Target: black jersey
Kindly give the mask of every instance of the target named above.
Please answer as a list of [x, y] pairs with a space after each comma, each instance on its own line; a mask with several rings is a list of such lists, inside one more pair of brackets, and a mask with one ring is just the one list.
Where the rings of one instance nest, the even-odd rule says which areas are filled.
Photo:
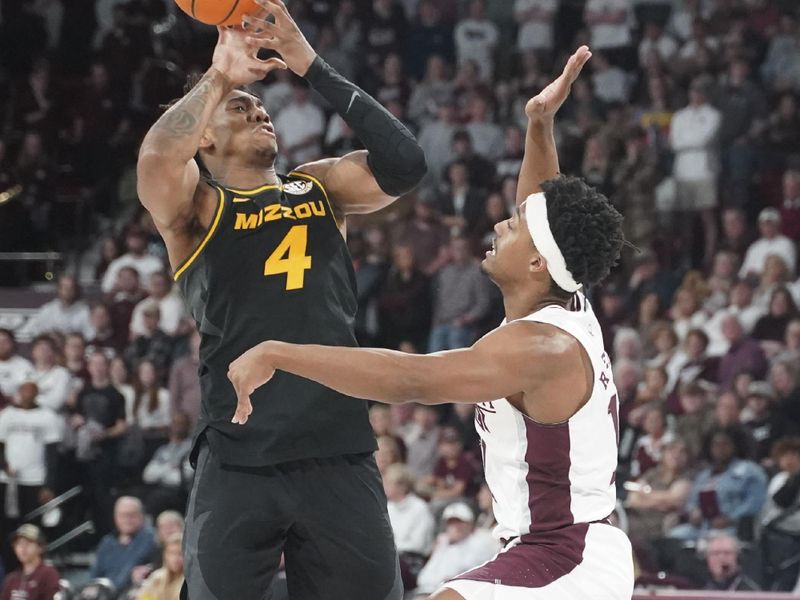
[[368, 420], [366, 403], [344, 395], [306, 379], [280, 371], [252, 395], [253, 412], [244, 426], [230, 423], [238, 400], [227, 376], [229, 364], [248, 349], [266, 340], [355, 347], [354, 320], [357, 307], [354, 268], [324, 188], [314, 177], [294, 171], [281, 179], [281, 185], [269, 185], [250, 190], [228, 189], [218, 186], [218, 207], [208, 233], [190, 257], [175, 272], [175, 277], [202, 336], [200, 351], [200, 377], [202, 396], [199, 431], [205, 430], [212, 450], [224, 464], [258, 466], [308, 458], [315, 458], [374, 451], [376, 444]]

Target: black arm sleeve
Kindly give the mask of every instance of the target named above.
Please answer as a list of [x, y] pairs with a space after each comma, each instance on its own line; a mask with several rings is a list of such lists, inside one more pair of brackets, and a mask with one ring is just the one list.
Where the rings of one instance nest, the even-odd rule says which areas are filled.
[[380, 188], [390, 196], [399, 196], [411, 190], [418, 184], [427, 171], [424, 153], [411, 132], [387, 110], [360, 88], [343, 77], [318, 55], [304, 77], [347, 123], [361, 141], [368, 152], [368, 164]]

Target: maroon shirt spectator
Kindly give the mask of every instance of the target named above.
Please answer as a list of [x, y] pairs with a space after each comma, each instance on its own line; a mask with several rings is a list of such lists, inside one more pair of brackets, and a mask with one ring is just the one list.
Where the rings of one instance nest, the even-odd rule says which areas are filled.
[[20, 568], [10, 573], [4, 580], [0, 600], [52, 600], [59, 589], [59, 573], [54, 567], [43, 564], [43, 557], [45, 545], [45, 540], [39, 528], [31, 524], [24, 524], [16, 530], [12, 542], [15, 555], [21, 564]]
[[113, 289], [109, 295], [112, 326], [115, 333], [115, 345], [119, 344], [123, 347], [127, 345], [129, 338], [130, 323], [135, 306], [147, 296], [140, 288], [139, 272], [133, 267], [128, 266], [120, 268]]
[[756, 379], [763, 379], [767, 370], [767, 362], [765, 354], [759, 343], [751, 337], [745, 336], [739, 319], [734, 315], [729, 315], [722, 322], [723, 333], [730, 344], [728, 352], [721, 358], [718, 379], [722, 389], [727, 390], [731, 389], [737, 375], [743, 372], [748, 372]]
[[456, 428], [448, 426], [442, 429], [439, 442], [439, 458], [434, 468], [433, 475], [433, 482], [434, 488], [433, 499], [451, 500], [457, 497], [473, 497], [477, 492], [478, 488], [476, 484], [477, 467], [471, 456], [465, 453], [461, 436]]
[[417, 347], [423, 347], [427, 341], [431, 323], [431, 305], [430, 282], [427, 276], [417, 269], [414, 258], [413, 247], [401, 244], [395, 247], [393, 253], [393, 262], [378, 300], [379, 317], [382, 342], [388, 348], [398, 348], [401, 342], [410, 341]]
[[448, 258], [446, 246], [449, 240], [448, 230], [442, 223], [440, 217], [435, 209], [436, 199], [434, 195], [421, 192], [414, 205], [414, 211], [408, 219], [400, 223], [393, 233], [393, 240], [395, 244], [402, 244], [411, 247], [414, 253], [414, 261], [425, 274], [429, 276], [433, 274], [447, 262]]

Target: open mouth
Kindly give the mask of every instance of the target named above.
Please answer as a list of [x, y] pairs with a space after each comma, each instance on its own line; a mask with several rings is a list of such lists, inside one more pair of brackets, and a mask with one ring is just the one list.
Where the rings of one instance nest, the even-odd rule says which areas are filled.
[[486, 256], [492, 256], [496, 255], [496, 238], [492, 238], [491, 245], [491, 249], [486, 252]]
[[256, 128], [256, 132], [260, 133], [264, 133], [270, 135], [274, 137], [275, 136], [274, 129], [269, 125], [261, 125]]

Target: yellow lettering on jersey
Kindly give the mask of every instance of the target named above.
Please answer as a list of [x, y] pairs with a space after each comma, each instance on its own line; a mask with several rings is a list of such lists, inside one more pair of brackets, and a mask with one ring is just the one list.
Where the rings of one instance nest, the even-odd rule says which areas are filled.
[[302, 220], [314, 217], [325, 217], [327, 213], [325, 205], [322, 201], [310, 201], [298, 205], [294, 207], [288, 206], [284, 206], [278, 203], [270, 204], [257, 213], [236, 213], [234, 227], [235, 230], [243, 230], [256, 229], [266, 223], [283, 219]]
[[254, 213], [250, 214], [246, 213], [236, 213], [236, 218], [234, 228], [235, 230], [246, 229], [254, 229], [258, 227], [261, 215], [261, 213]]

